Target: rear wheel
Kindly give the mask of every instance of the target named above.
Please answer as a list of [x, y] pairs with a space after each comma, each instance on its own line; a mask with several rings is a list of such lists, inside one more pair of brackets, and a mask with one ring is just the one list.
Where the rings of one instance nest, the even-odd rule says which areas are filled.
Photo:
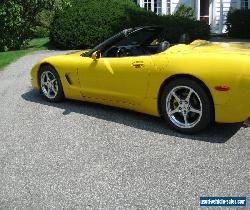
[[213, 120], [213, 105], [211, 100], [208, 94], [205, 90], [204, 87], [194, 80], [187, 78], [178, 78], [169, 82], [165, 87], [162, 94], [161, 99], [161, 112], [163, 117], [170, 126], [176, 130], [180, 132], [190, 134], [198, 132], [208, 127]]
[[58, 74], [54, 68], [52, 66], [48, 65], [43, 65], [45, 66], [42, 66], [39, 72], [39, 76], [40, 92], [43, 98], [48, 101], [51, 102], [57, 102], [61, 101], [64, 97], [63, 89], [62, 86], [60, 78]]

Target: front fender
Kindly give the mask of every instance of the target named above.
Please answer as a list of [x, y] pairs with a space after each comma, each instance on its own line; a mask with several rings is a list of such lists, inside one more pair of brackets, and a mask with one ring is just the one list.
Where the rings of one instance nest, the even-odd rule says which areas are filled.
[[80, 90], [80, 86], [78, 78], [77, 69], [79, 58], [75, 56], [61, 55], [59, 56], [55, 56], [47, 58], [44, 59], [40, 61], [32, 68], [31, 72], [32, 82], [32, 86], [36, 88], [39, 88], [39, 84], [38, 77], [39, 71], [42, 65], [47, 64], [53, 66], [57, 72], [60, 78], [63, 87], [64, 93], [64, 94], [66, 98], [77, 99], [81, 98]]

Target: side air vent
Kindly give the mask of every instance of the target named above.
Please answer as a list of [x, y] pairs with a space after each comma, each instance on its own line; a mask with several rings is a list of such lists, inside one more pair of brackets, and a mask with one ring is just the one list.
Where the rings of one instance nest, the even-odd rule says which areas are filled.
[[71, 86], [72, 82], [68, 74], [65, 75], [66, 79]]

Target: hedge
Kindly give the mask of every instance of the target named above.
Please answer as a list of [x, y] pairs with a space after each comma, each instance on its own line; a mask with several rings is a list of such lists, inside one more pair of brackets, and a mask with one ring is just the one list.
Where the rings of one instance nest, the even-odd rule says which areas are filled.
[[158, 16], [153, 13], [149, 13], [144, 11], [131, 11], [128, 13], [129, 19], [129, 27], [133, 27], [141, 25], [157, 25], [161, 26], [165, 29], [166, 33], [166, 36], [170, 42], [174, 43], [178, 43], [182, 34], [188, 34], [190, 41], [192, 41], [196, 39], [208, 39], [210, 35], [210, 26], [204, 22], [195, 20], [188, 18], [171, 15]]
[[159, 16], [151, 12], [145, 10], [130, 0], [73, 0], [69, 6], [60, 11], [57, 11], [52, 22], [50, 30], [50, 38], [53, 44], [59, 48], [66, 49], [78, 49], [91, 48], [116, 33], [126, 28], [139, 26], [154, 25], [163, 26], [166, 30], [170, 42], [178, 42], [182, 33], [188, 33], [191, 40], [199, 38], [204, 39], [208, 39], [210, 32], [210, 28], [206, 23], [180, 17], [169, 15], [171, 16]]
[[244, 9], [238, 10], [240, 9], [237, 9], [229, 11], [227, 18], [227, 23], [226, 21], [228, 35], [235, 38], [250, 38], [250, 9]]

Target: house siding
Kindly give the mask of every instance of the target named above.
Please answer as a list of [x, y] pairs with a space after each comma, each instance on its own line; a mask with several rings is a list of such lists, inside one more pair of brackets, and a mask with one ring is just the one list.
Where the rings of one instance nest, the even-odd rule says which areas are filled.
[[[211, 31], [214, 33], [224, 33], [226, 30], [226, 25], [225, 27], [226, 19], [227, 15], [231, 7], [232, 8], [241, 8], [241, 0], [210, 0], [209, 5], [209, 23], [211, 27]], [[171, 5], [170, 14], [174, 14], [178, 8], [179, 5], [184, 4], [193, 7], [195, 11], [197, 19], [199, 20], [200, 18], [200, 12], [199, 10], [200, 6], [200, 1], [204, 1], [202, 0], [171, 0]], [[166, 10], [167, 0], [162, 0], [162, 10], [163, 14], [167, 14]], [[137, 0], [137, 2], [142, 8], [144, 5], [143, 0]], [[250, 0], [247, 1], [249, 2], [248, 6], [250, 9]]]

